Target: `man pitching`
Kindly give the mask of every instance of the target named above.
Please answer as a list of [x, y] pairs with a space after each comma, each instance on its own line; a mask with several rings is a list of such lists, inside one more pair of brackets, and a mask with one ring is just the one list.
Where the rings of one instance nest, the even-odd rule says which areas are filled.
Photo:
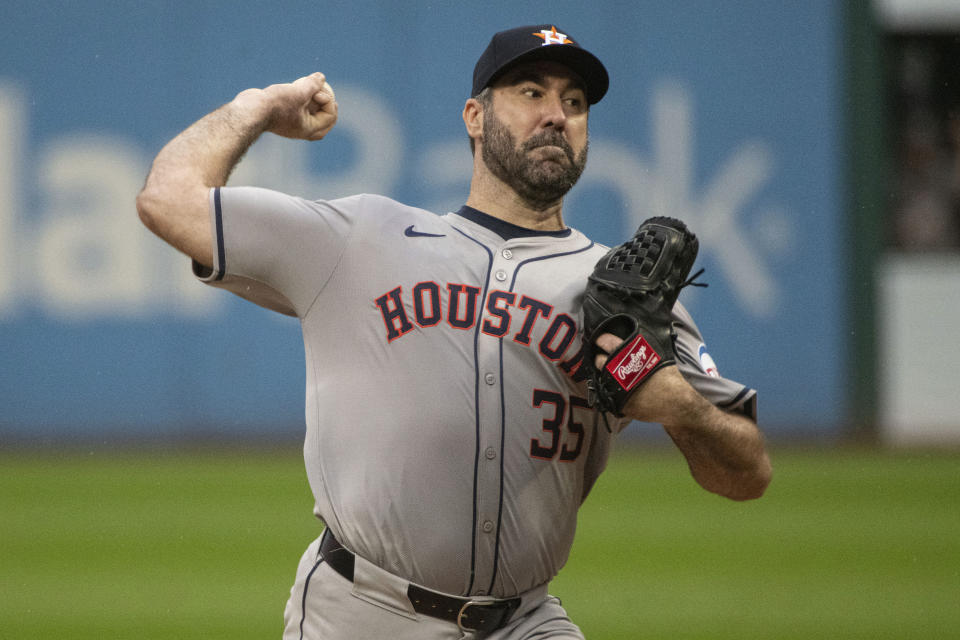
[[[327, 529], [303, 554], [285, 613], [284, 640], [492, 638], [510, 640], [584, 637], [547, 588], [571, 551], [578, 509], [606, 464], [614, 437], [633, 419], [662, 424], [687, 459], [692, 475], [704, 488], [736, 500], [760, 497], [772, 473], [755, 417], [755, 390], [717, 375], [693, 319], [676, 300], [696, 252], [695, 238], [677, 221], [650, 224], [624, 247], [642, 247], [641, 251], [602, 247], [563, 223], [561, 202], [586, 166], [589, 111], [608, 90], [607, 70], [567, 30], [545, 23], [496, 33], [474, 68], [473, 89], [461, 112], [474, 157], [470, 192], [462, 209], [440, 215], [369, 193], [335, 200], [312, 200], [258, 188], [223, 186], [243, 153], [263, 133], [320, 141], [338, 120], [335, 92], [319, 72], [294, 81], [246, 91], [186, 129], [159, 152], [136, 204], [144, 224], [191, 259], [200, 279], [301, 321], [306, 358], [305, 463], [317, 514]], [[588, 276], [590, 283], [589, 344], [582, 337]]]

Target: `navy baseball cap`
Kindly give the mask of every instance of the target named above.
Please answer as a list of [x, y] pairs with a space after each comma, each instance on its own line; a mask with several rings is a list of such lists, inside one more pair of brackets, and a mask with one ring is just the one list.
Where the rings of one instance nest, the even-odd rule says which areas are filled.
[[539, 60], [551, 60], [565, 65], [578, 74], [585, 83], [588, 102], [594, 104], [600, 101], [607, 91], [609, 84], [609, 76], [604, 66], [598, 58], [583, 48], [567, 33], [550, 24], [540, 24], [520, 27], [496, 33], [476, 64], [473, 76], [473, 98], [496, 80], [509, 67], [517, 63]]

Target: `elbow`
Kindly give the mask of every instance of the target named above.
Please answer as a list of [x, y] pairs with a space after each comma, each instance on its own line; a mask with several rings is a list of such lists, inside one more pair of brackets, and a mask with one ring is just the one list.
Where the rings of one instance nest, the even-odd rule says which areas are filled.
[[764, 455], [755, 468], [749, 471], [738, 473], [726, 487], [724, 491], [718, 493], [732, 500], [740, 502], [759, 499], [764, 495], [772, 479], [772, 467], [768, 458]]
[[767, 455], [763, 454], [761, 458], [748, 468], [714, 468], [710, 473], [700, 472], [694, 472], [694, 478], [702, 488], [710, 492], [731, 500], [741, 502], [758, 499], [763, 496], [772, 479], [772, 468]]
[[148, 179], [147, 183], [137, 196], [135, 201], [137, 213], [140, 220], [145, 227], [165, 240], [172, 229], [171, 225], [175, 223], [174, 214], [182, 205], [178, 202], [175, 190], [168, 186], [157, 186]]
[[156, 232], [157, 227], [158, 211], [160, 207], [159, 199], [149, 185], [144, 187], [136, 197], [136, 208], [140, 221], [150, 230]]
[[210, 267], [213, 263], [211, 251], [211, 236], [208, 217], [206, 188], [202, 187], [193, 189], [167, 183], [153, 184], [149, 178], [147, 183], [137, 196], [135, 202], [138, 215], [144, 226], [165, 242], [203, 265]]
[[769, 483], [769, 479], [749, 482], [742, 483], [732, 490], [723, 495], [732, 501], [744, 502], [761, 498], [764, 494]]

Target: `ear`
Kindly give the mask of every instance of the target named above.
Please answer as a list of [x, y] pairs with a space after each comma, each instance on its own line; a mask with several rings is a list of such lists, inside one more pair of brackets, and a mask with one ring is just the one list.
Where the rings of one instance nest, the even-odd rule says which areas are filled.
[[482, 137], [483, 129], [483, 108], [479, 101], [473, 98], [466, 100], [462, 115], [467, 132], [470, 138], [477, 140]]

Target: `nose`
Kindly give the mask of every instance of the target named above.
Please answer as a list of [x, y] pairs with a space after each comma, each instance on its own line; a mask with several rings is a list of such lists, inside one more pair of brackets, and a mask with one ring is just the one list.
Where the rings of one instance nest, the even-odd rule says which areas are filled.
[[545, 129], [552, 128], [562, 132], [567, 118], [567, 116], [561, 97], [557, 94], [550, 93], [542, 102], [541, 127]]

